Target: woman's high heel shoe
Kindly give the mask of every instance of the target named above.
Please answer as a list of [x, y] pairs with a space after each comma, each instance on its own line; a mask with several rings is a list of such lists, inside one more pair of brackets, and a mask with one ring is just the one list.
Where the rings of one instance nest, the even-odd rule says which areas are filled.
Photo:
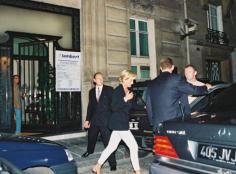
[[101, 165], [97, 163], [94, 167], [93, 166], [92, 172], [96, 174], [100, 174], [101, 172]]

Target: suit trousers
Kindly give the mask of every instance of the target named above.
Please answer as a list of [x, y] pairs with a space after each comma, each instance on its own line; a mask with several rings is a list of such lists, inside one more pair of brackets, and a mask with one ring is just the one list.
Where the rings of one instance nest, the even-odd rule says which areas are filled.
[[138, 146], [136, 141], [130, 130], [126, 130], [128, 131], [112, 131], [112, 132], [109, 143], [105, 150], [102, 153], [98, 161], [99, 164], [102, 165], [110, 155], [111, 154], [116, 150], [121, 140], [123, 140], [126, 145], [128, 146], [130, 153], [131, 162], [134, 169], [136, 171], [140, 170], [138, 155]]
[[[111, 132], [106, 126], [101, 126], [91, 125], [89, 129], [88, 130], [88, 139], [87, 152], [89, 153], [93, 153], [95, 148], [96, 143], [99, 132], [100, 133], [102, 141], [105, 147], [107, 146], [110, 138]], [[115, 151], [108, 159], [109, 165], [112, 167], [116, 166], [116, 164]]]

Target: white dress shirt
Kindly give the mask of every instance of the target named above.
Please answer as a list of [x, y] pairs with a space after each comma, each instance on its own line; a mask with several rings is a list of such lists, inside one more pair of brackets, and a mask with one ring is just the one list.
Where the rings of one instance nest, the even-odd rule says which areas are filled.
[[96, 86], [96, 98], [98, 102], [99, 99], [102, 91], [103, 85], [101, 86]]

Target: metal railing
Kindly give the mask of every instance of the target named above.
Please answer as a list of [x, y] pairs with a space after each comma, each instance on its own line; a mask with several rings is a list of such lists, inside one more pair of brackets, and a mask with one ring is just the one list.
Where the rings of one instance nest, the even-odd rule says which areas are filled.
[[229, 44], [229, 40], [226, 33], [224, 32], [219, 31], [211, 29], [208, 28], [208, 33], [206, 34], [206, 38], [207, 42], [221, 45], [225, 45], [228, 46]]

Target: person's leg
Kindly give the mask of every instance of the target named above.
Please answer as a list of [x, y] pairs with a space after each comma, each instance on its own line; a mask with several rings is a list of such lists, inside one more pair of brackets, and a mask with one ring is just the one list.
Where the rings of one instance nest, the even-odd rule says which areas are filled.
[[15, 112], [16, 124], [16, 128], [15, 133], [17, 134], [21, 133], [21, 109], [19, 109], [15, 108]]
[[[102, 141], [105, 147], [107, 147], [107, 145], [108, 145], [111, 133], [109, 129], [106, 127], [100, 127], [100, 130]], [[110, 165], [111, 169], [112, 170], [116, 170], [116, 165], [117, 165], [115, 156], [115, 152], [114, 152], [109, 156], [108, 161]]]
[[140, 172], [140, 168], [138, 156], [138, 145], [134, 137], [130, 131], [129, 130], [127, 131], [123, 131], [121, 135], [121, 138], [125, 143], [128, 147], [130, 151], [130, 156], [132, 165], [136, 173], [139, 173]]
[[91, 126], [88, 130], [88, 141], [87, 148], [87, 152], [90, 154], [94, 153], [94, 151], [98, 135], [99, 131], [99, 128], [96, 126], [92, 126], [91, 124]]
[[119, 143], [121, 140], [119, 133], [121, 131], [112, 131], [112, 132], [109, 142], [107, 146], [102, 153], [98, 161], [98, 164], [103, 165], [103, 164], [107, 159], [117, 148], [119, 144]]

